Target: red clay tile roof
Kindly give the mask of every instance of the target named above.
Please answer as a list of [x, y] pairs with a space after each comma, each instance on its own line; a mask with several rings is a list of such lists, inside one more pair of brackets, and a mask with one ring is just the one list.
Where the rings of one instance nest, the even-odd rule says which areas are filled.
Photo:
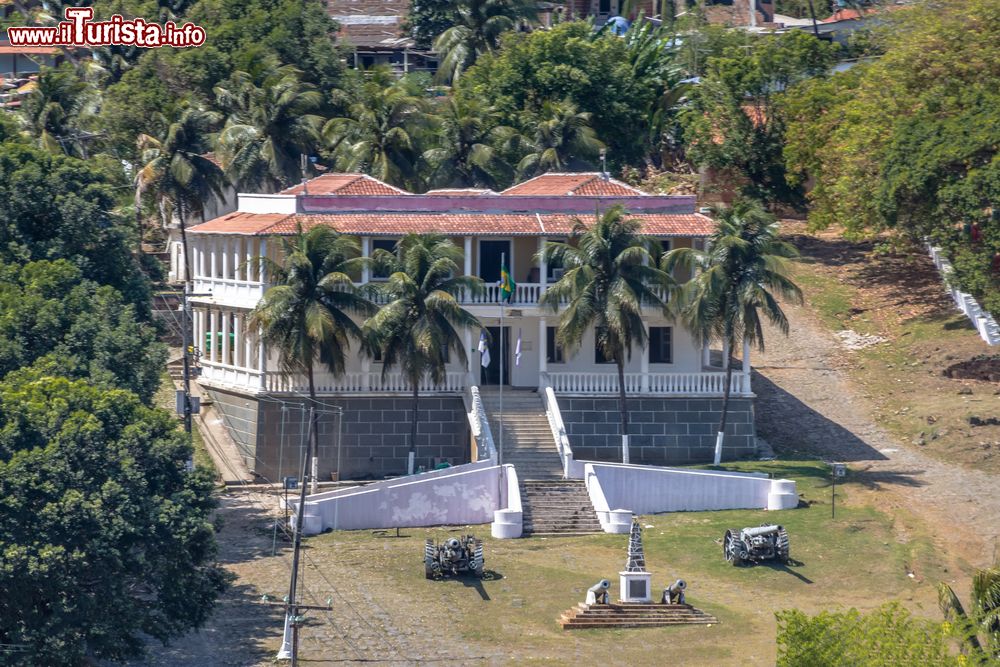
[[[309, 180], [306, 185], [309, 195], [389, 195], [410, 194], [405, 191], [395, 187], [364, 174], [331, 173], [322, 175]], [[303, 185], [299, 184], [281, 191], [280, 194], [303, 194]]]
[[54, 55], [61, 52], [60, 47], [48, 46], [15, 46], [8, 44], [2, 44], [0, 47], [0, 55]]
[[547, 173], [511, 187], [501, 192], [502, 195], [544, 195], [619, 196], [642, 196], [643, 192], [614, 179], [604, 179], [601, 174], [595, 172], [585, 173], [554, 173]]
[[287, 214], [262, 214], [239, 212], [234, 212], [192, 227], [187, 230], [191, 232], [221, 234], [219, 233], [250, 235], [266, 234], [269, 228], [287, 218], [295, 216]]
[[[398, 213], [294, 214], [265, 214], [233, 213], [190, 228], [191, 233], [229, 233], [251, 235], [286, 235], [295, 233], [298, 226], [308, 229], [316, 225], [328, 225], [344, 233], [367, 236], [438, 232], [448, 235], [511, 236], [567, 235], [571, 233], [576, 220], [575, 216], [556, 214], [499, 214], [477, 213], [470, 214]], [[654, 236], [707, 236], [714, 231], [715, 226], [711, 219], [699, 214], [636, 214], [631, 217], [644, 221], [644, 233]]]

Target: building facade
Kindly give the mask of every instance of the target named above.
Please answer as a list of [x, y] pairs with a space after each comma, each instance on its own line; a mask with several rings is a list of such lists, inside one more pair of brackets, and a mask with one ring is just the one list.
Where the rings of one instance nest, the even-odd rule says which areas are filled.
[[[280, 259], [281, 238], [321, 224], [358, 237], [365, 257], [377, 249], [392, 250], [401, 236], [409, 232], [446, 234], [463, 252], [463, 273], [483, 278], [485, 291], [461, 298], [466, 308], [478, 318], [491, 337], [490, 364], [484, 368], [477, 348], [481, 331], [463, 331], [469, 364], [451, 358], [443, 385], [422, 384], [417, 462], [426, 469], [442, 461], [462, 463], [475, 456], [468, 416], [471, 389], [497, 393], [501, 384], [509, 397], [534, 395], [549, 386], [558, 399], [570, 441], [582, 457], [595, 460], [620, 460], [616, 369], [595, 348], [592, 332], [573, 353], [560, 349], [554, 336], [560, 312], [540, 305], [540, 299], [563, 272], [537, 259], [547, 241], [570, 241], [575, 220], [592, 220], [597, 211], [620, 203], [665, 249], [700, 245], [715, 227], [710, 219], [695, 212], [695, 197], [651, 196], [600, 174], [546, 174], [499, 193], [479, 190], [439, 190], [417, 196], [359, 174], [329, 174], [273, 195], [239, 195], [239, 210], [190, 228], [193, 282], [194, 297], [194, 339], [199, 347], [200, 383], [216, 403], [251, 469], [269, 479], [296, 472], [304, 427], [306, 379], [281, 372], [277, 356], [247, 326], [248, 316], [268, 288], [256, 258]], [[724, 382], [720, 355], [698, 345], [683, 327], [650, 308], [647, 319], [650, 345], [633, 351], [625, 369], [626, 391], [637, 398], [629, 402], [634, 463], [672, 464], [710, 461]], [[357, 353], [339, 378], [320, 370], [315, 379], [325, 407], [321, 431], [330, 449], [321, 452], [321, 475], [336, 471], [344, 478], [398, 473], [405, 469], [411, 410], [410, 390], [400, 373], [383, 374], [380, 362]], [[748, 356], [744, 350], [742, 366], [734, 370], [729, 444], [733, 455], [749, 455], [755, 448]], [[501, 263], [508, 267], [517, 286], [509, 301], [502, 303], [499, 285]], [[355, 277], [359, 285], [384, 279], [367, 269]]]

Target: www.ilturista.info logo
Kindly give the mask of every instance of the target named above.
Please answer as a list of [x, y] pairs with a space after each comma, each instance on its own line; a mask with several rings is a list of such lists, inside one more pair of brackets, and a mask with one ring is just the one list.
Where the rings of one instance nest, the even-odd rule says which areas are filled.
[[151, 48], [164, 46], [179, 47], [201, 46], [205, 42], [206, 34], [204, 29], [190, 22], [180, 26], [173, 22], [168, 22], [162, 25], [148, 22], [140, 18], [128, 20], [117, 14], [106, 21], [93, 21], [93, 7], [67, 7], [64, 13], [66, 19], [53, 27], [10, 27], [7, 31], [11, 46], [99, 46], [124, 45]]

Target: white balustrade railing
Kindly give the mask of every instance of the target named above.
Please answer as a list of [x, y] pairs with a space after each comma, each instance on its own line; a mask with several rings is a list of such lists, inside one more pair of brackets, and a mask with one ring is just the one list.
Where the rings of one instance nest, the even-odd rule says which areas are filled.
[[256, 370], [207, 361], [203, 358], [200, 363], [201, 370], [200, 378], [219, 384], [256, 389], [260, 387], [260, 372]]
[[988, 345], [992, 346], [1000, 344], [1000, 327], [993, 315], [981, 308], [973, 296], [964, 292], [954, 284], [954, 269], [948, 260], [943, 256], [942, 249], [938, 247], [928, 246], [931, 257], [945, 282], [946, 288], [956, 305], [965, 315], [976, 328], [980, 336]]
[[[722, 396], [724, 392], [726, 372], [693, 372], [689, 373], [625, 373], [625, 393], [634, 394], [671, 395], [682, 396], [701, 395]], [[550, 372], [548, 375], [550, 387], [557, 393], [580, 394], [613, 394], [619, 391], [617, 373], [595, 372]], [[735, 396], [747, 393], [747, 385], [744, 373], [734, 370], [731, 377], [731, 386], [730, 393]]]
[[[390, 373], [384, 376], [378, 372], [349, 372], [337, 377], [326, 374], [319, 374], [315, 380], [315, 391], [322, 393], [411, 393], [412, 389], [408, 380], [400, 373]], [[267, 373], [267, 390], [277, 392], [308, 392], [308, 383], [306, 377], [298, 375], [292, 376], [276, 371]], [[465, 387], [466, 372], [447, 372], [443, 383], [439, 385], [434, 384], [429, 377], [424, 377], [419, 384], [419, 392], [424, 393], [460, 393]]]
[[201, 294], [211, 292], [213, 301], [230, 305], [241, 305], [253, 308], [262, 297], [267, 286], [259, 282], [196, 276], [193, 281], [193, 292]]
[[467, 399], [470, 425], [477, 444], [477, 455], [479, 460], [488, 459], [494, 460], [498, 457], [487, 415], [481, 399], [478, 386], [472, 384], [473, 379], [471, 375], [467, 375], [468, 389]]
[[[511, 305], [536, 305], [544, 292], [543, 287], [540, 283], [518, 283], [510, 300], [502, 302]], [[467, 304], [499, 304], [502, 300], [501, 286], [496, 284], [485, 284], [482, 291], [477, 294], [465, 294], [462, 301]]]

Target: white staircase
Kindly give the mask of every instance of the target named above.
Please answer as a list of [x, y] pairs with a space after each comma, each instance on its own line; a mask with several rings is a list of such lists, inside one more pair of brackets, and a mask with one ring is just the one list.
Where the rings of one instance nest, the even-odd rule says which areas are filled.
[[502, 400], [502, 414], [499, 388], [481, 386], [479, 390], [484, 408], [488, 418], [495, 446], [500, 450], [502, 442], [502, 462], [515, 465], [519, 480], [562, 480], [562, 465], [549, 422], [542, 405], [541, 399], [537, 392], [504, 388]]

